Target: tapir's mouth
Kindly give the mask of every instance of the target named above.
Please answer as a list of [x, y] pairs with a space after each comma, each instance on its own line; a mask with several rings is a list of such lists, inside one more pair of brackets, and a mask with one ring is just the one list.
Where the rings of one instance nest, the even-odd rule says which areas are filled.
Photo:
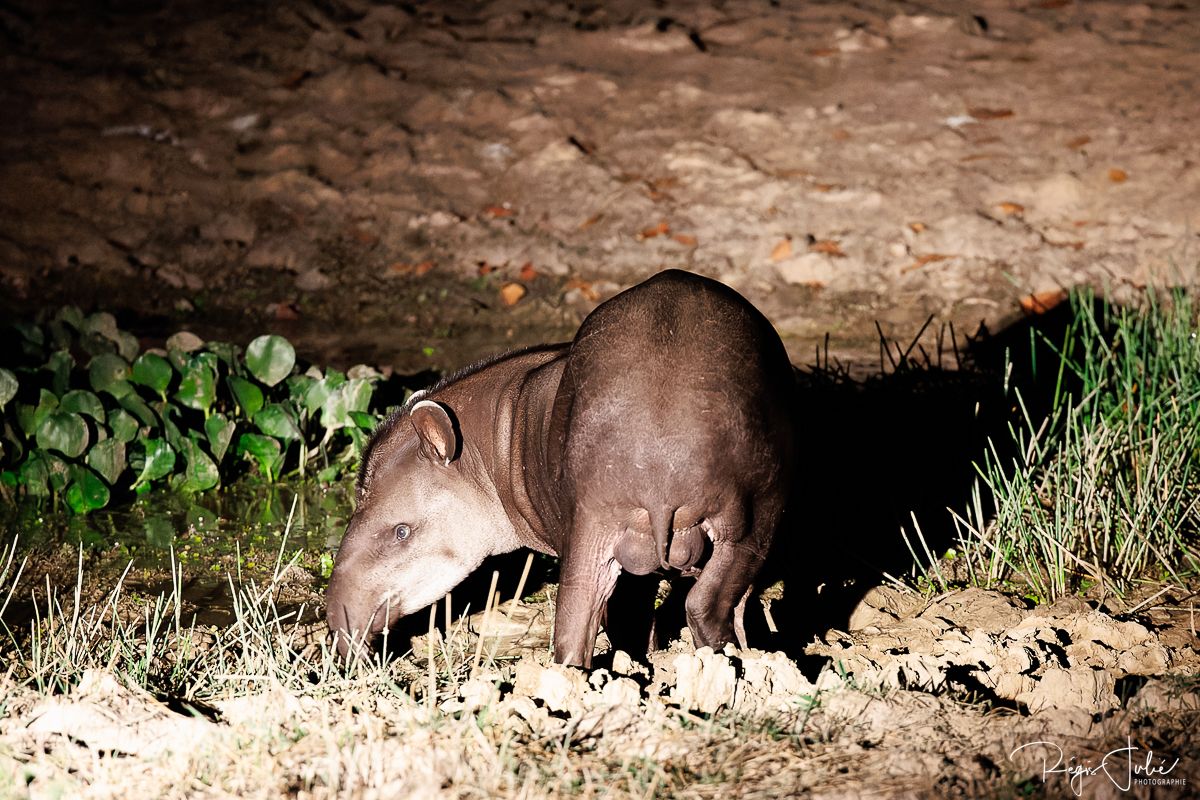
[[347, 605], [343, 603], [332, 603], [327, 610], [327, 622], [330, 630], [334, 637], [334, 643], [338, 653], [343, 659], [364, 658], [369, 655], [372, 644], [381, 632], [393, 625], [402, 617], [401, 606], [395, 598], [400, 592], [392, 591], [384, 595], [365, 620], [355, 619]]

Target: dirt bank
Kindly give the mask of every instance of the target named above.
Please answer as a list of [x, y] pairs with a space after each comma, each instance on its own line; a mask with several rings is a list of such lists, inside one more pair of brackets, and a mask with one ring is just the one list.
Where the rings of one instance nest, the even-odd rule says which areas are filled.
[[265, 327], [295, 336], [317, 360], [384, 362], [407, 371], [454, 366], [507, 345], [564, 337], [596, 300], [663, 267], [685, 267], [718, 277], [743, 291], [774, 320], [798, 360], [828, 331], [838, 354], [873, 351], [875, 320], [903, 339], [932, 312], [968, 331], [985, 319], [993, 328], [1018, 313], [1020, 297], [1085, 282], [1122, 288], [1189, 279], [1195, 272], [1200, 221], [1200, 142], [1195, 135], [1200, 7], [1194, 2], [1163, 4], [930, 0], [917, 6], [882, 2], [574, 4], [541, 0], [397, 5], [357, 0], [261, 7], [234, 3], [125, 1], [105, 5], [17, 2], [0, 11], [6, 53], [0, 62], [0, 277], [9, 314], [63, 301], [123, 310], [143, 333], [181, 326], [238, 339]]

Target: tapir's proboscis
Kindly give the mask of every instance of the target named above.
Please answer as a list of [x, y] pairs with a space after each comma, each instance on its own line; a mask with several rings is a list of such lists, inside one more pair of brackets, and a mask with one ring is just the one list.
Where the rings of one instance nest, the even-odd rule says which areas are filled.
[[327, 618], [342, 656], [362, 651], [376, 633], [442, 598], [489, 557], [525, 546], [561, 559], [553, 639], [555, 660], [589, 668], [605, 608], [621, 570], [643, 575], [660, 569], [697, 576], [683, 604], [695, 646], [746, 645], [741, 613], [780, 524], [792, 473], [794, 373], [782, 343], [768, 320], [737, 292], [711, 279], [673, 269], [658, 274], [602, 303], [585, 319], [572, 342], [517, 351], [454, 375], [415, 397], [381, 424], [363, 453], [355, 510], [338, 553], [327, 594]]

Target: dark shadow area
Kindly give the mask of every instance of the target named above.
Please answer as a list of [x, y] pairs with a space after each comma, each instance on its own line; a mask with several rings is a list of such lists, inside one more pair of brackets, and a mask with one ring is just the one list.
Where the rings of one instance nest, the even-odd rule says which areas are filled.
[[[912, 521], [915, 517], [928, 550], [939, 557], [956, 544], [956, 531], [949, 508], [962, 512], [970, 498], [977, 471], [990, 439], [1006, 462], [1015, 454], [1009, 424], [1022, 424], [1015, 397], [1020, 394], [1031, 419], [1042, 420], [1052, 409], [1056, 392], [1077, 393], [1078, 383], [1068, 369], [1060, 370], [1060, 352], [1069, 352], [1075, 315], [1069, 302], [1023, 317], [995, 334], [983, 328], [963, 342], [946, 330], [932, 352], [881, 339], [881, 371], [862, 379], [826, 359], [798, 370], [798, 468], [786, 521], [756, 587], [761, 591], [783, 580], [783, 597], [771, 603], [771, 615], [779, 630], [771, 633], [757, 597], [747, 605], [745, 620], [750, 646], [786, 652], [811, 673], [821, 665], [806, 662], [803, 647], [830, 628], [846, 629], [851, 614], [868, 590], [893, 576], [902, 579], [912, 574], [913, 556], [900, 529], [924, 562], [928, 562]], [[687, 586], [682, 584], [659, 610], [659, 631], [669, 636], [685, 625], [682, 602]]]

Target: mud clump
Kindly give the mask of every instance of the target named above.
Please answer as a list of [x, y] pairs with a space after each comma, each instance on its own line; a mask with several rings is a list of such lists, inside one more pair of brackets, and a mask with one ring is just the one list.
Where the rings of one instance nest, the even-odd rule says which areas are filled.
[[870, 592], [851, 620], [851, 632], [830, 631], [824, 641], [808, 646], [807, 653], [829, 657], [859, 683], [940, 693], [952, 689], [980, 694], [992, 701], [1009, 701], [1032, 712], [1076, 707], [1100, 714], [1119, 707], [1118, 682], [1128, 678], [1194, 674], [1200, 662], [1196, 641], [1169, 649], [1147, 625], [1131, 620], [1122, 621], [1092, 608], [1080, 598], [1065, 598], [1049, 606], [1030, 610], [1000, 593], [977, 589], [964, 590], [914, 608], [909, 597], [906, 605], [884, 589]]

